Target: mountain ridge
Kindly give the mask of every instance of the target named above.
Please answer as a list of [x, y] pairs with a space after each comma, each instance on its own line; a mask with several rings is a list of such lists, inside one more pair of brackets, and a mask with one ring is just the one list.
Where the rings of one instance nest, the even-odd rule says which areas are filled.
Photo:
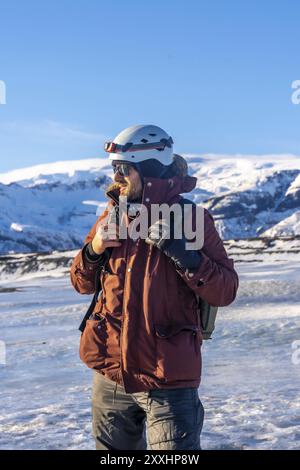
[[[35, 166], [0, 174], [0, 202], [1, 206], [0, 227], [0, 253], [37, 252], [47, 252], [53, 250], [70, 250], [80, 247], [84, 238], [96, 220], [96, 214], [106, 206], [105, 189], [111, 181], [112, 175], [111, 162], [106, 157], [97, 159], [65, 161]], [[217, 229], [224, 240], [261, 237], [296, 236], [300, 235], [300, 157], [293, 155], [237, 155], [233, 156], [209, 154], [205, 155], [183, 154], [189, 165], [189, 173], [197, 178], [197, 187], [187, 196], [212, 212]]]

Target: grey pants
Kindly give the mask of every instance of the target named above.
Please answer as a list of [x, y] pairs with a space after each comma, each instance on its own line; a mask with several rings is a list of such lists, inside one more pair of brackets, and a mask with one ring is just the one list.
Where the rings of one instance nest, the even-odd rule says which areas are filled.
[[96, 443], [97, 450], [159, 450], [200, 450], [200, 434], [202, 429], [204, 414], [204, 410], [196, 388], [168, 389], [170, 390], [157, 389], [144, 392], [126, 394], [124, 388], [94, 371], [92, 404], [93, 420], [93, 433]]

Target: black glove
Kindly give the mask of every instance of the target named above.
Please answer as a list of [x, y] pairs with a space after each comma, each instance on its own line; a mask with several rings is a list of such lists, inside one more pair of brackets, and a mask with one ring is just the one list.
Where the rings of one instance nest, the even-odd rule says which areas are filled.
[[196, 250], [186, 250], [186, 244], [187, 240], [184, 236], [180, 239], [175, 239], [172, 233], [172, 227], [170, 228], [167, 221], [161, 220], [153, 224], [149, 229], [148, 236], [145, 241], [157, 247], [167, 256], [172, 259], [178, 268], [184, 271], [187, 270], [194, 270], [198, 268], [203, 258], [200, 252]]
[[167, 240], [162, 244], [160, 249], [166, 256], [170, 257], [179, 268], [184, 271], [188, 269], [189, 270], [194, 270], [198, 268], [202, 260], [202, 256], [200, 252], [195, 250], [186, 250], [186, 240], [184, 237], [181, 239]]

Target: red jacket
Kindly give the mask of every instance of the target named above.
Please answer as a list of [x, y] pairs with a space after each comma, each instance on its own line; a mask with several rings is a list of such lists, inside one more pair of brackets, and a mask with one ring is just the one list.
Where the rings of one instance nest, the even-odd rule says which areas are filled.
[[[171, 260], [156, 247], [149, 245], [142, 239], [134, 241], [130, 238], [123, 240], [121, 246], [113, 249], [106, 269], [100, 273], [102, 288], [102, 293], [96, 304], [94, 311], [95, 319], [89, 319], [81, 339], [80, 350], [81, 359], [90, 367], [96, 369], [104, 375], [122, 385], [129, 394], [156, 388], [199, 387], [201, 375], [201, 354], [200, 350], [202, 339], [196, 308], [197, 302], [196, 294], [215, 306], [227, 306], [235, 299], [238, 286], [238, 277], [234, 267], [233, 259], [229, 259], [214, 224], [213, 218], [208, 211], [204, 209], [204, 244], [201, 250], [202, 261], [197, 271], [193, 273], [180, 271]], [[180, 193], [190, 192], [195, 186], [196, 178], [189, 176], [182, 178], [177, 176], [166, 180], [150, 178], [145, 178], [142, 203], [149, 208], [151, 204], [167, 203], [171, 205], [180, 199]], [[94, 237], [97, 223], [108, 214], [106, 210], [92, 228], [85, 240], [83, 249], [76, 255], [71, 268], [71, 281], [76, 290], [82, 294], [92, 294], [95, 290], [95, 280], [99, 267], [97, 263], [88, 262], [83, 252], [84, 248]], [[111, 193], [109, 205], [118, 203], [118, 194]]]

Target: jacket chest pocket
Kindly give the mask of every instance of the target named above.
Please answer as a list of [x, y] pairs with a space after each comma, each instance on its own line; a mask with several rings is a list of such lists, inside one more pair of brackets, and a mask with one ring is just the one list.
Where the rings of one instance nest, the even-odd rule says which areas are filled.
[[175, 325], [156, 325], [155, 330], [156, 344], [157, 362], [156, 373], [157, 377], [165, 382], [170, 382], [178, 380], [195, 380], [200, 378], [201, 370], [201, 355], [200, 350], [202, 339], [200, 328], [196, 325], [179, 324]]

